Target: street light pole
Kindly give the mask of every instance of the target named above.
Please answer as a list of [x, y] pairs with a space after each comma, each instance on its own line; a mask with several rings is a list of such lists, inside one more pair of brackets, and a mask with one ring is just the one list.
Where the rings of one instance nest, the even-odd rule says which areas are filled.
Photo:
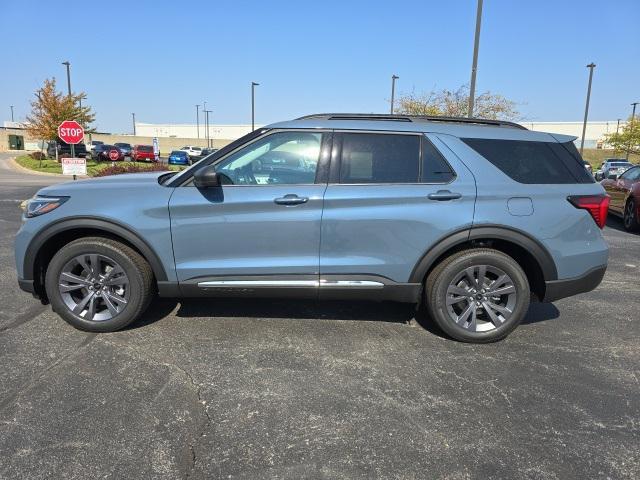
[[626, 155], [626, 160], [630, 159], [629, 158], [629, 155], [631, 148], [632, 137], [634, 125], [636, 106], [637, 106], [639, 102], [635, 102], [631, 104], [632, 106], [632, 114], [630, 126], [629, 131], [629, 143]]
[[11, 121], [14, 122], [14, 106], [12, 105], [10, 106], [11, 112]]
[[[62, 62], [62, 64], [66, 66], [67, 79], [68, 91], [68, 96], [70, 100], [72, 96], [71, 90], [70, 69], [70, 63], [69, 61]], [[71, 143], [70, 148], [71, 157], [75, 159], [75, 145]], [[74, 181], [75, 179], [75, 174], [74, 176]]]
[[196, 105], [196, 113], [197, 131], [197, 137], [199, 140], [199, 106], [201, 105], [197, 104]]
[[592, 83], [593, 71], [596, 66], [593, 62], [585, 66], [590, 69], [589, 74], [588, 88], [587, 93], [583, 126], [581, 142], [580, 153], [582, 156], [583, 152], [585, 138], [588, 114], [590, 99], [591, 89]]
[[205, 115], [206, 135], [207, 143], [207, 147], [210, 147], [209, 125], [209, 113], [213, 112], [210, 110], [204, 110]]
[[399, 76], [395, 75], [392, 75], [392, 82], [391, 95], [391, 99], [390, 114], [392, 114], [393, 116], [394, 111], [394, 107], [395, 87], [395, 83], [398, 78], [399, 80]]
[[477, 64], [479, 47], [479, 43], [481, 27], [483, 0], [478, 0], [477, 7], [476, 23], [474, 43], [473, 59], [472, 64], [468, 110], [468, 116], [469, 118], [473, 117], [474, 104], [475, 98], [476, 77], [477, 69]]
[[619, 128], [621, 119], [620, 118], [618, 119], [617, 120], [616, 134], [617, 136], [619, 132]]
[[252, 126], [251, 130], [254, 131], [255, 127], [255, 86], [259, 85], [260, 84], [252, 81], [251, 84], [251, 112]]
[[132, 117], [133, 131], [133, 135], [136, 136], [136, 126], [135, 117], [135, 113], [132, 113]]

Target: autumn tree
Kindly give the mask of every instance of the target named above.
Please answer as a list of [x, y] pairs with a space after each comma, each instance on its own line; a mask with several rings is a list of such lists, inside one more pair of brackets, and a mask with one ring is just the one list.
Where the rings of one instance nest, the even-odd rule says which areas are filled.
[[31, 137], [46, 140], [53, 140], [57, 138], [57, 127], [65, 120], [76, 120], [89, 132], [94, 130], [88, 127], [95, 120], [95, 116], [86, 104], [81, 107], [81, 102], [86, 99], [86, 94], [82, 92], [69, 96], [55, 90], [57, 81], [53, 78], [44, 80], [44, 85], [35, 92], [35, 98], [31, 104], [31, 113], [26, 117], [25, 128]]
[[[464, 85], [456, 90], [444, 89], [423, 94], [418, 94], [414, 92], [407, 94], [401, 94], [397, 101], [397, 106], [394, 110], [400, 114], [459, 117], [466, 117], [468, 113], [468, 105], [470, 92], [468, 86]], [[516, 103], [498, 94], [494, 94], [488, 91], [476, 96], [475, 100], [473, 116], [479, 118], [509, 120], [517, 120], [520, 115], [516, 107]]]
[[634, 119], [630, 116], [625, 125], [621, 128], [619, 132], [606, 135], [606, 142], [610, 145], [617, 151], [632, 154], [640, 154], [640, 116], [636, 115]]

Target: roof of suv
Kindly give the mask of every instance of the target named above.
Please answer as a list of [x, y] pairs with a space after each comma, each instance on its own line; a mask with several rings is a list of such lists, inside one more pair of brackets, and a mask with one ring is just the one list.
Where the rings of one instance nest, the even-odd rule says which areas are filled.
[[577, 137], [571, 136], [531, 131], [516, 123], [507, 121], [473, 118], [445, 117], [379, 114], [326, 113], [309, 115], [289, 121], [275, 123], [267, 126], [269, 128], [326, 129], [349, 130], [417, 132], [449, 134], [457, 137], [468, 138], [485, 138], [538, 141], [556, 141], [565, 142], [573, 140]]

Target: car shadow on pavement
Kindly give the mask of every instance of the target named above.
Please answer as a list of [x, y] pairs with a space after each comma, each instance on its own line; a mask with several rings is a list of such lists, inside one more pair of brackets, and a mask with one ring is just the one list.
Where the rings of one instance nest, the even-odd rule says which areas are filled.
[[619, 217], [610, 213], [607, 217], [606, 227], [625, 233], [633, 235], [637, 235], [637, 232], [631, 232], [627, 231], [624, 227], [623, 220]]

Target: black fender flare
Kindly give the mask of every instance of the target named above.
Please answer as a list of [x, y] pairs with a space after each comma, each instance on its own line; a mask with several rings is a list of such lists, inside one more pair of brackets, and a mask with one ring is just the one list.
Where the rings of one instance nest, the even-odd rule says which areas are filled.
[[163, 265], [155, 251], [136, 233], [127, 227], [112, 220], [107, 220], [95, 217], [70, 217], [53, 223], [38, 232], [33, 238], [26, 249], [23, 272], [26, 280], [33, 280], [35, 262], [38, 254], [45, 243], [54, 236], [65, 231], [76, 229], [90, 229], [100, 231], [120, 237], [124, 239], [138, 249], [149, 263], [153, 271], [157, 281], [167, 281], [167, 275]]
[[540, 267], [545, 281], [557, 280], [557, 268], [551, 255], [541, 243], [526, 233], [517, 229], [500, 225], [482, 225], [457, 231], [439, 240], [434, 246], [427, 250], [415, 266], [408, 282], [422, 282], [436, 260], [451, 248], [466, 242], [479, 239], [487, 239], [504, 240], [519, 245], [532, 255]]

